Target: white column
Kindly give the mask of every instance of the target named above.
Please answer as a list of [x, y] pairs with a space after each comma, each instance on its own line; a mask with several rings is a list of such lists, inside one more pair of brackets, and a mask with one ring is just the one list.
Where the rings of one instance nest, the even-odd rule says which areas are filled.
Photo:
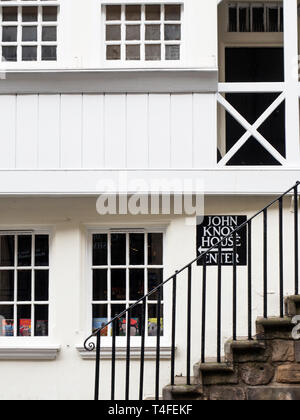
[[284, 0], [284, 59], [285, 81], [286, 105], [286, 143], [287, 165], [295, 167], [300, 165], [299, 126], [299, 110], [298, 81], [298, 13], [297, 0]]

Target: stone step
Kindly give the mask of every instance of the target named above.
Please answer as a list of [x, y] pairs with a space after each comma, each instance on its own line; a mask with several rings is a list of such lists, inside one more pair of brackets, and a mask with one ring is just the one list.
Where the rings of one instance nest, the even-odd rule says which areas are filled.
[[285, 299], [285, 305], [286, 315], [290, 317], [297, 316], [295, 315], [300, 315], [300, 295], [293, 295], [295, 296], [290, 296]]
[[191, 385], [187, 385], [187, 377], [175, 377], [175, 385], [169, 385], [163, 388], [163, 400], [170, 400], [168, 401], [177, 400], [197, 400], [201, 398], [203, 393], [203, 389], [202, 385], [198, 382], [197, 378], [193, 377], [191, 379]]
[[225, 349], [226, 361], [231, 363], [238, 362], [264, 361], [266, 361], [269, 356], [266, 350], [267, 347], [265, 341], [251, 340], [243, 338], [238, 338], [236, 341], [230, 340], [225, 343]]
[[291, 317], [283, 317], [285, 318], [277, 317], [271, 317], [267, 318], [258, 318], [256, 322], [257, 336], [255, 337], [259, 340], [282, 339], [291, 339], [291, 333], [293, 328], [292, 319]]

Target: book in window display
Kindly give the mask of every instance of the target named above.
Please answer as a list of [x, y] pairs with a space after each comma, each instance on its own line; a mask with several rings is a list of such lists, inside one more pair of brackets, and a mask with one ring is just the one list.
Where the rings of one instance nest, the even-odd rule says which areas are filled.
[[[106, 318], [93, 318], [93, 332], [94, 332], [101, 328], [105, 327], [106, 323], [107, 325], [108, 319]], [[108, 335], [108, 327], [109, 329], [108, 325], [104, 330], [102, 330], [100, 335], [103, 336], [107, 337]]]
[[20, 319], [19, 326], [19, 336], [26, 337], [30, 337], [31, 335], [31, 319]]
[[[137, 318], [131, 318], [130, 327], [130, 336], [140, 336], [141, 334], [140, 330], [139, 319]], [[126, 318], [123, 318], [119, 321], [121, 321], [120, 330], [120, 336], [126, 336], [127, 330], [127, 325]]]
[[[157, 328], [158, 330], [157, 322], [157, 318], [149, 318], [148, 323], [148, 336], [157, 336]], [[160, 325], [161, 331], [161, 336], [163, 336], [163, 318], [160, 319], [161, 327]]]
[[2, 321], [1, 330], [1, 336], [9, 337], [13, 337], [14, 335], [14, 320], [3, 319]]
[[43, 336], [48, 336], [48, 321], [46, 320], [37, 320], [36, 323], [36, 336], [40, 336], [45, 337]]

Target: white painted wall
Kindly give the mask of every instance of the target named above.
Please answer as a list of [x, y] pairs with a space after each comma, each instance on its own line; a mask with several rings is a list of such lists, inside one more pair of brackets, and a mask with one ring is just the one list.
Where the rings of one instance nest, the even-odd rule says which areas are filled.
[[[1, 339], [0, 345], [27, 343], [61, 345], [61, 351], [56, 361], [51, 362], [29, 361], [1, 361], [1, 376], [6, 379], [0, 382], [0, 399], [93, 399], [94, 361], [83, 361], [76, 349], [90, 333], [89, 327], [91, 322], [88, 318], [89, 306], [88, 295], [92, 284], [86, 269], [86, 232], [88, 226], [101, 227], [124, 227], [128, 228], [151, 225], [167, 225], [165, 256], [166, 261], [165, 276], [169, 276], [174, 270], [183, 266], [195, 256], [196, 243], [195, 226], [186, 223], [185, 217], [164, 216], [152, 217], [101, 217], [96, 213], [95, 206], [96, 200], [92, 198], [46, 198], [8, 199], [2, 198], [0, 202], [0, 211], [1, 229], [44, 227], [52, 228], [50, 292], [50, 337], [29, 339]], [[250, 216], [270, 201], [267, 197], [223, 198], [211, 197], [206, 199], [205, 214], [227, 215], [238, 214]], [[278, 247], [277, 212], [273, 209], [269, 214], [270, 229], [269, 236], [269, 254], [270, 258], [269, 271], [269, 295], [270, 315], [276, 314], [278, 305]], [[178, 280], [177, 346], [176, 375], [185, 374], [186, 358], [186, 277], [180, 276]], [[261, 265], [262, 245], [261, 236], [262, 222], [258, 221], [253, 224], [253, 276], [254, 282], [253, 305], [253, 320], [262, 313], [262, 274]], [[192, 311], [193, 315], [192, 336], [192, 364], [200, 360], [201, 303], [201, 268], [195, 268], [193, 275]], [[207, 357], [215, 357], [216, 343], [214, 339], [216, 328], [216, 268], [208, 268], [208, 315]], [[223, 342], [231, 336], [232, 269], [225, 267], [223, 279]], [[239, 336], [245, 336], [247, 330], [246, 281], [246, 268], [238, 268], [238, 308], [239, 312], [238, 332]], [[285, 294], [293, 293], [293, 245], [285, 249]], [[284, 203], [285, 243], [293, 243], [291, 201], [288, 197]], [[103, 361], [101, 373], [101, 384], [102, 398], [109, 398], [110, 378], [110, 361]], [[145, 397], [154, 396], [154, 361], [147, 361], [145, 377]], [[124, 398], [124, 390], [123, 386], [125, 367], [124, 361], [117, 361], [117, 398]], [[139, 371], [139, 362], [135, 360], [132, 364], [131, 379], [131, 398], [137, 398], [137, 387]], [[170, 286], [165, 289], [166, 311], [166, 328], [170, 332], [170, 305], [171, 291]], [[161, 387], [169, 382], [170, 368], [169, 361], [162, 361]]]

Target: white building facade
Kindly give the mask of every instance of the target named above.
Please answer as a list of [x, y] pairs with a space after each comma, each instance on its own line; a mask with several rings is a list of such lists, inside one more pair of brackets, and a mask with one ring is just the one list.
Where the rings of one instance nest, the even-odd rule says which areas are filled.
[[[176, 211], [174, 197], [188, 188], [188, 195], [204, 195], [204, 215], [209, 216], [251, 217], [275, 197], [294, 185], [300, 176], [298, 38], [298, 0], [275, 1], [165, 0], [140, 1], [136, 0], [2, 0], [0, 6], [1, 39], [0, 88], [0, 317], [0, 341], [1, 399], [93, 399], [95, 354], [84, 349], [84, 341], [92, 332], [150, 291], [154, 287], [197, 256], [197, 215]], [[116, 193], [121, 190], [130, 199], [135, 192], [170, 195], [170, 210], [103, 215], [97, 208], [98, 196], [104, 193]], [[176, 375], [186, 375], [186, 339], [187, 303], [186, 278], [178, 278], [178, 304], [176, 344]], [[154, 395], [155, 339], [151, 331], [156, 319], [155, 296], [147, 302], [144, 399]], [[171, 336], [171, 285], [166, 285], [163, 298], [163, 334], [161, 338], [161, 389], [170, 382]], [[192, 318], [192, 363], [199, 362], [201, 345], [201, 266], [193, 271]], [[270, 277], [269, 309], [275, 311], [278, 293], [277, 273], [278, 263], [272, 252], [278, 249], [277, 230], [271, 226], [278, 213], [269, 213]], [[102, 337], [101, 398], [110, 399], [112, 337], [109, 327]], [[126, 338], [121, 331], [117, 339], [117, 371], [116, 398], [124, 398]], [[139, 365], [141, 337], [138, 332], [132, 337], [131, 398], [138, 398]], [[231, 278], [231, 267], [224, 268], [224, 316], [223, 342], [230, 337]], [[207, 328], [213, 338], [216, 322], [215, 306], [216, 266], [208, 267], [208, 300], [211, 310]], [[239, 268], [239, 336], [247, 322], [247, 311], [244, 314], [247, 267], [246, 263]], [[253, 298], [253, 318], [260, 313], [262, 305], [262, 273], [254, 265], [255, 291]], [[260, 260], [263, 251], [260, 239], [262, 224], [260, 219], [253, 226], [253, 256]], [[287, 274], [286, 294], [293, 292], [292, 253], [284, 254]], [[294, 218], [292, 200], [286, 199], [282, 205], [286, 224]], [[214, 357], [216, 348], [214, 338], [206, 342], [207, 357]], [[285, 229], [285, 241], [293, 243], [293, 231]], [[133, 317], [137, 331], [141, 314], [137, 311]]]

